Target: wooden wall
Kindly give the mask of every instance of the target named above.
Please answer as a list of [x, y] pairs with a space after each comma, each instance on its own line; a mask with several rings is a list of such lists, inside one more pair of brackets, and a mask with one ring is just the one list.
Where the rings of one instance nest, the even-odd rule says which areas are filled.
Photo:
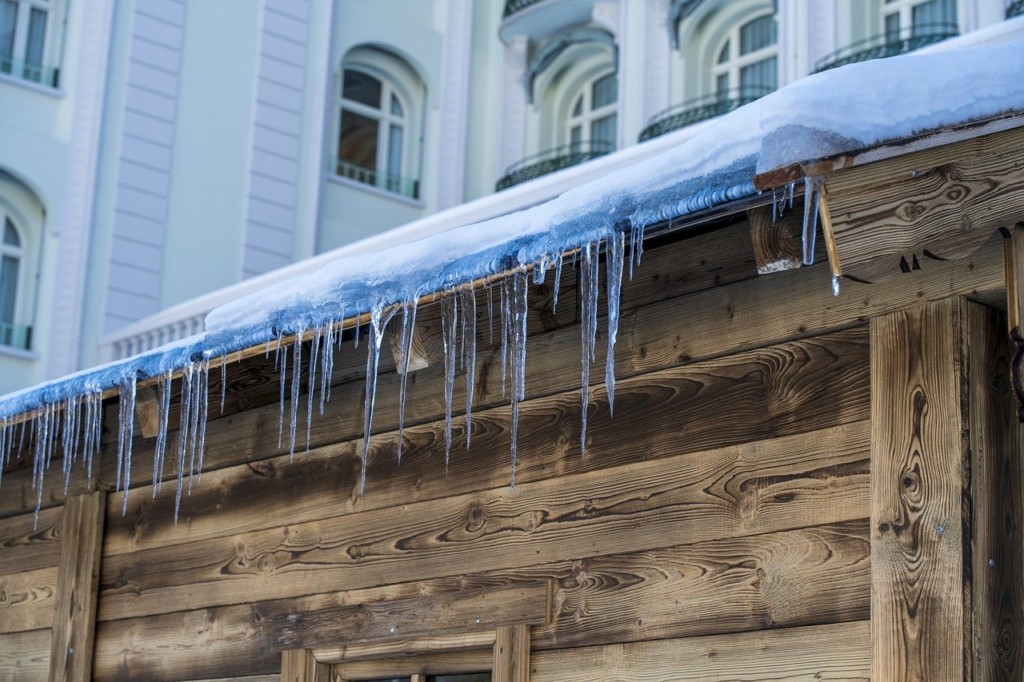
[[[531, 680], [828, 679], [1020, 679], [1021, 541], [1019, 440], [1010, 396], [1004, 314], [987, 306], [1004, 295], [1003, 245], [996, 235], [970, 255], [895, 274], [884, 285], [845, 281], [841, 297], [831, 296], [828, 264], [758, 277], [749, 223], [739, 219], [721, 229], [647, 251], [633, 281], [624, 283], [614, 418], [596, 369], [585, 458], [580, 456], [579, 329], [575, 278], [567, 268], [556, 312], [547, 289], [531, 301], [526, 400], [521, 406], [517, 489], [509, 490], [509, 410], [500, 385], [500, 362], [481, 298], [472, 449], [466, 453], [460, 415], [449, 469], [444, 468], [443, 369], [438, 362], [410, 376], [404, 459], [396, 465], [398, 377], [390, 360], [383, 364], [366, 494], [357, 496], [365, 348], [343, 347], [327, 414], [313, 419], [312, 448], [291, 458], [278, 444], [277, 378], [262, 356], [230, 368], [227, 412], [209, 423], [205, 473], [182, 503], [182, 520], [173, 525], [173, 484], [156, 494], [143, 483], [134, 488], [122, 517], [120, 493], [107, 498], [95, 632], [94, 677], [103, 680], [277, 679], [287, 650], [330, 649], [340, 656], [356, 642], [394, 642], [399, 655], [447, 632], [481, 643], [506, 625], [529, 624]], [[5, 474], [0, 529], [0, 677], [35, 679], [46, 675], [60, 554], [63, 492], [48, 486], [37, 531], [26, 505], [27, 475], [20, 470]], [[147, 482], [152, 439], [136, 437], [134, 481]], [[428, 306], [419, 316], [428, 349], [440, 334], [438, 310]], [[109, 456], [97, 479], [108, 486], [114, 472]], [[603, 327], [596, 366], [603, 367]], [[457, 382], [455, 405], [465, 403]]]

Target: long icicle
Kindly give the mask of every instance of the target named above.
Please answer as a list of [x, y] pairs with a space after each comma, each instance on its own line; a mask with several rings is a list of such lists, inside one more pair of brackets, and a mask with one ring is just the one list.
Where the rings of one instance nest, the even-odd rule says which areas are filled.
[[512, 413], [511, 440], [511, 464], [510, 489], [515, 490], [517, 473], [519, 410], [520, 402], [525, 399], [525, 371], [527, 342], [528, 293], [529, 275], [524, 265], [513, 274], [512, 291], [512, 319], [513, 327], [511, 331], [513, 338], [512, 372], [513, 378], [511, 407]]
[[[120, 396], [121, 400], [119, 419], [121, 426], [121, 440], [124, 445], [119, 445], [119, 460], [123, 460], [124, 465], [122, 503], [122, 516], [126, 515], [127, 511], [131, 474], [133, 433], [134, 429], [134, 417], [136, 397], [136, 379], [133, 374], [121, 386]], [[123, 449], [123, 456], [120, 454]]]
[[403, 308], [403, 329], [401, 343], [401, 360], [403, 364], [400, 380], [398, 437], [397, 448], [397, 464], [401, 464], [404, 439], [403, 437], [405, 416], [405, 408], [407, 392], [407, 386], [411, 360], [419, 296], [415, 296]]
[[302, 374], [302, 341], [305, 329], [301, 328], [296, 331], [296, 339], [293, 345], [293, 356], [291, 386], [290, 403], [289, 446], [289, 453], [290, 461], [294, 460], [298, 416]]
[[466, 404], [465, 433], [466, 449], [469, 450], [471, 441], [472, 419], [472, 408], [474, 397], [477, 342], [476, 337], [477, 333], [476, 306], [476, 293], [471, 287], [463, 290], [463, 298], [462, 302], [464, 323], [467, 330], [462, 342], [469, 347], [463, 349], [463, 353], [466, 358]]
[[369, 322], [370, 329], [367, 347], [367, 363], [364, 410], [363, 447], [361, 462], [359, 494], [365, 493], [365, 487], [374, 409], [380, 353], [385, 327], [394, 314], [394, 308], [384, 316], [382, 303], [374, 303]]
[[452, 437], [452, 406], [457, 358], [458, 304], [458, 295], [453, 293], [445, 297], [442, 301], [441, 309], [442, 315], [442, 333], [444, 349], [444, 359], [445, 381], [444, 389], [445, 409], [445, 473], [447, 474], [450, 457]]
[[615, 358], [614, 349], [617, 337], [619, 316], [619, 310], [625, 249], [625, 232], [618, 232], [609, 239], [606, 257], [607, 325], [607, 346], [605, 380], [610, 414], [614, 413], [615, 371]]

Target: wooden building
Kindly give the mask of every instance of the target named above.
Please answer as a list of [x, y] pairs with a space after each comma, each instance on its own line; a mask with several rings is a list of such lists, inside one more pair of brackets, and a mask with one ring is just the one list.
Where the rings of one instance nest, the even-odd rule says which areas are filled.
[[[338, 354], [327, 412], [312, 421], [310, 452], [279, 444], [279, 382], [273, 359], [260, 351], [229, 365], [225, 413], [210, 408], [203, 469], [174, 524], [174, 485], [153, 494], [147, 452], [155, 447], [145, 399], [136, 406], [134, 486], [124, 515], [116, 479], [116, 397], [104, 425], [106, 444], [91, 477], [76, 467], [66, 493], [61, 475], [47, 476], [37, 517], [31, 458], [11, 459], [0, 487], [0, 679], [134, 680], [457, 680], [433, 675], [492, 671], [495, 680], [1024, 680], [1024, 485], [1011, 337], [1020, 339], [1024, 290], [1024, 117], [1008, 116], [838, 158], [786, 168], [756, 178], [769, 191], [811, 174], [825, 183], [818, 265], [800, 268], [801, 195], [781, 219], [772, 221], [772, 192], [687, 218], [649, 237], [642, 263], [623, 287], [614, 417], [598, 373], [592, 374], [586, 455], [580, 453], [580, 327], [577, 272], [566, 262], [554, 310], [552, 284], [531, 291], [525, 399], [520, 405], [517, 486], [509, 489], [509, 402], [502, 394], [499, 343], [487, 333], [485, 290], [480, 289], [472, 447], [463, 448], [460, 414], [446, 471], [440, 301], [423, 305], [417, 323], [420, 361], [408, 377], [403, 459], [396, 465], [398, 373], [388, 352], [383, 355], [365, 494], [359, 495], [365, 355], [346, 343]], [[838, 298], [830, 290], [833, 271], [843, 274]], [[210, 372], [210, 394], [219, 392], [219, 373]]]

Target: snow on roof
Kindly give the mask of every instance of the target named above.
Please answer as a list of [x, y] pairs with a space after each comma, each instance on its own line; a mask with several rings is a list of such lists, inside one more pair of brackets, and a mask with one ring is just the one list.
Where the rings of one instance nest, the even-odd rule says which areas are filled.
[[207, 315], [206, 332], [136, 356], [78, 373], [0, 398], [0, 418], [8, 418], [81, 396], [183, 368], [203, 358], [217, 357], [278, 338], [283, 333], [310, 329], [427, 293], [440, 291], [573, 250], [630, 229], [680, 217], [756, 194], [753, 175], [782, 166], [860, 150], [947, 127], [1024, 110], [1024, 40], [1006, 40], [1006, 25], [1024, 20], [1002, 23], [994, 33], [1002, 44], [977, 46], [985, 32], [974, 34], [968, 47], [917, 53], [851, 65], [804, 78], [726, 115], [671, 150], [571, 190], [542, 205], [480, 223], [461, 226], [381, 249], [376, 253], [343, 257], [315, 271], [221, 306]]

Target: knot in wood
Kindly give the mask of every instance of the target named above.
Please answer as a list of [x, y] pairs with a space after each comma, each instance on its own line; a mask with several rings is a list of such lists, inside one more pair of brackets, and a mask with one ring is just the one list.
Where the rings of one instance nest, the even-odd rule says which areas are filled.
[[486, 512], [482, 505], [478, 503], [474, 503], [469, 506], [465, 528], [467, 532], [479, 532], [485, 526], [487, 517]]
[[913, 222], [919, 219], [923, 214], [927, 212], [927, 207], [917, 202], [903, 202], [895, 212], [896, 217], [905, 222]]

